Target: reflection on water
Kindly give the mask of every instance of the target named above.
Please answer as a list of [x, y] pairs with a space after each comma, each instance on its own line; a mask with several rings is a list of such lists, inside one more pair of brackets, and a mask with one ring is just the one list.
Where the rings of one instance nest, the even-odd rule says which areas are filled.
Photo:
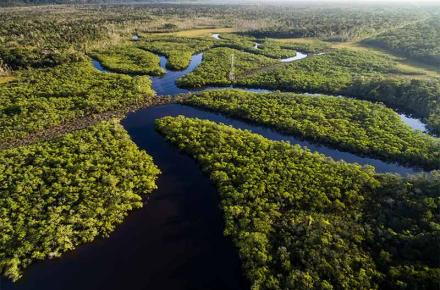
[[33, 264], [26, 271], [24, 277], [16, 283], [0, 280], [0, 290], [119, 290], [123, 289], [138, 290], [150, 289], [171, 290], [241, 290], [250, 288], [246, 281], [242, 276], [238, 254], [230, 240], [223, 235], [224, 225], [216, 189], [210, 181], [208, 176], [201, 172], [196, 161], [180, 152], [177, 147], [165, 140], [155, 129], [154, 122], [157, 118], [181, 113], [180, 105], [154, 107], [128, 114], [122, 123], [134, 142], [151, 155], [162, 172], [157, 182], [158, 188], [144, 201], [144, 207], [131, 213], [109, 238], [97, 240], [65, 254], [60, 258]]
[[303, 59], [307, 57], [307, 54], [299, 52], [300, 51], [296, 51], [296, 55], [293, 57], [286, 58], [282, 59], [280, 59], [280, 61], [286, 63], [296, 61]]
[[399, 115], [402, 121], [404, 122], [412, 128], [412, 129], [417, 130], [424, 132], [427, 132], [427, 125], [423, 123], [420, 119], [414, 118], [402, 113]]
[[179, 88], [176, 83], [177, 79], [193, 71], [202, 61], [203, 53], [198, 53], [200, 54], [193, 55], [189, 65], [185, 70], [175, 71], [167, 69], [167, 58], [163, 56], [160, 56], [160, 66], [166, 71], [165, 75], [157, 77], [152, 77], [152, 86], [153, 88], [159, 96], [164, 95], [174, 95], [182, 93], [187, 93], [191, 91], [187, 89]]
[[[203, 52], [192, 56], [189, 66], [185, 69], [180, 71], [169, 70], [166, 68], [167, 64], [167, 58], [163, 56], [160, 56], [160, 66], [166, 71], [165, 75], [157, 77], [152, 77], [152, 85], [158, 96], [169, 95], [173, 95], [211, 89], [232, 89], [230, 88], [240, 89], [244, 91], [265, 93], [273, 91], [272, 90], [256, 88], [246, 88], [234, 86], [218, 87], [211, 86], [199, 89], [193, 89], [179, 88], [177, 85], [177, 80], [182, 77], [195, 70], [202, 61], [203, 59]], [[420, 119], [414, 118], [401, 113], [399, 115], [402, 121], [415, 130], [419, 130], [425, 132], [427, 131], [426, 126]], [[93, 60], [93, 65], [99, 70], [107, 71], [97, 60]], [[301, 94], [313, 96], [326, 95], [317, 93], [303, 93]], [[300, 59], [308, 56], [307, 55], [299, 53], [294, 57]], [[337, 96], [341, 98], [346, 96]], [[378, 171], [382, 172], [379, 168]], [[366, 164], [362, 162], [361, 164]], [[397, 172], [392, 170], [390, 171]]]
[[96, 59], [92, 59], [92, 64], [94, 67], [96, 69], [102, 72], [110, 72]]

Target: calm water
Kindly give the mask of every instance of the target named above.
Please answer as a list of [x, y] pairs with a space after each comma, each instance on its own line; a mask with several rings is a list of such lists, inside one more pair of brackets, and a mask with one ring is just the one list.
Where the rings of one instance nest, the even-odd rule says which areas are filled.
[[[141, 110], [128, 114], [122, 123], [135, 143], [150, 154], [162, 172], [158, 180], [158, 189], [145, 199], [144, 207], [131, 213], [109, 238], [103, 239], [81, 246], [77, 250], [64, 254], [62, 258], [35, 263], [26, 270], [23, 278], [16, 283], [0, 278], [0, 290], [18, 289], [59, 290], [115, 289], [208, 290], [249, 289], [247, 282], [242, 276], [238, 254], [229, 239], [224, 237], [222, 233], [224, 226], [216, 190], [206, 175], [202, 173], [194, 160], [182, 153], [155, 131], [154, 122], [158, 117], [182, 115], [206, 119], [231, 125], [236, 128], [247, 129], [273, 140], [284, 140], [304, 146], [332, 157], [337, 160], [343, 160], [376, 166], [378, 172], [396, 172], [404, 174], [416, 172], [418, 169], [385, 162], [377, 159], [367, 158], [321, 145], [301, 140], [293, 136], [281, 134], [267, 127], [254, 125], [218, 114], [183, 105], [171, 104]], [[182, 71], [168, 71], [165, 76], [152, 78], [154, 88], [159, 95], [171, 95], [188, 92], [189, 90], [178, 88], [175, 83], [176, 79], [194, 70], [203, 58], [202, 54], [197, 54], [192, 59], [190, 66]], [[99, 62], [93, 60], [93, 66], [102, 71], [107, 71]], [[161, 67], [166, 68], [166, 58], [161, 56]], [[251, 91], [264, 92], [269, 90], [251, 89]], [[405, 122], [410, 123], [415, 119], [409, 118]]]
[[428, 126], [419, 119], [411, 117], [408, 115], [401, 113], [399, 115], [402, 121], [408, 125], [415, 130], [420, 130], [418, 131], [426, 132], [428, 131], [427, 127]]
[[300, 60], [306, 58], [308, 55], [304, 53], [302, 53], [298, 51], [297, 51], [295, 56], [293, 57], [286, 58], [280, 59], [280, 61], [286, 63]]
[[104, 68], [102, 64], [96, 59], [92, 59], [92, 65], [98, 70], [102, 72], [110, 72], [105, 68]]
[[181, 106], [171, 105], [142, 110], [128, 115], [123, 124], [135, 143], [150, 154], [162, 172], [158, 181], [158, 188], [146, 199], [144, 207], [131, 213], [110, 237], [84, 245], [58, 259], [37, 263], [28, 268], [23, 278], [15, 283], [2, 280], [0, 289], [77, 290], [95, 289], [116, 290], [126, 289], [171, 290], [211, 290], [245, 289], [249, 288], [241, 274], [239, 257], [230, 240], [223, 236], [223, 221], [215, 188], [193, 159], [183, 154], [154, 130], [154, 120], [164, 116], [181, 114]]
[[[179, 88], [176, 83], [179, 78], [193, 71], [203, 60], [203, 53], [200, 53], [193, 56], [188, 67], [186, 69], [179, 71], [174, 71], [166, 69], [167, 58], [163, 56], [160, 56], [160, 66], [167, 71], [164, 76], [156, 77], [152, 77], [152, 85], [158, 96], [165, 95], [174, 95], [182, 93], [188, 93], [192, 91], [199, 91], [211, 89], [227, 89], [236, 88], [252, 92], [270, 92], [272, 90], [256, 88], [246, 88], [234, 86], [222, 87], [215, 87], [211, 86], [201, 89], [191, 89]], [[401, 120], [413, 129], [422, 131], [423, 132], [427, 132], [426, 124], [421, 121], [420, 119], [412, 117], [403, 113], [399, 113]], [[300, 52], [299, 51], [295, 57], [280, 59], [281, 62], [288, 62], [297, 61], [308, 57], [308, 55]], [[93, 66], [98, 70], [102, 72], [109, 72], [99, 61], [92, 59]], [[316, 96], [322, 95], [324, 94], [312, 93], [301, 93], [305, 95]], [[219, 39], [219, 34], [213, 34], [212, 37]], [[257, 48], [260, 43], [256, 43]], [[315, 55], [320, 55], [319, 53]]]
[[247, 122], [228, 117], [223, 114], [208, 111], [184, 105], [170, 104], [148, 109], [144, 109], [127, 115], [127, 117], [123, 122], [124, 127], [126, 128], [135, 142], [137, 137], [130, 132], [130, 126], [137, 122], [136, 126], [143, 126], [142, 123], [143, 118], [150, 119], [150, 114], [154, 114], [158, 118], [166, 116], [175, 116], [182, 115], [188, 117], [209, 120], [229, 125], [235, 128], [248, 130], [261, 135], [269, 139], [277, 141], [288, 141], [292, 144], [296, 144], [307, 147], [312, 151], [321, 153], [331, 157], [336, 160], [344, 160], [348, 162], [375, 166], [378, 172], [391, 172], [403, 174], [415, 173], [422, 170], [412, 167], [406, 167], [396, 163], [386, 162], [377, 159], [365, 157], [339, 150], [320, 144], [309, 142], [293, 136], [280, 133], [268, 127], [251, 124]]
[[187, 74], [195, 69], [202, 61], [203, 53], [201, 53], [193, 56], [189, 65], [186, 69], [179, 71], [174, 71], [166, 69], [167, 58], [163, 56], [160, 56], [160, 63], [161, 67], [165, 69], [167, 72], [164, 76], [156, 77], [152, 77], [152, 88], [156, 91], [157, 95], [173, 95], [182, 93], [186, 93], [190, 92], [190, 90], [177, 87], [176, 82], [177, 79]]

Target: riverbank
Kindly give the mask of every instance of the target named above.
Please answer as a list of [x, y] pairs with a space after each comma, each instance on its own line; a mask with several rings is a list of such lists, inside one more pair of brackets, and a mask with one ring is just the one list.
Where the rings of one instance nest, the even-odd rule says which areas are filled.
[[174, 103], [178, 103], [186, 96], [182, 95], [183, 96], [168, 97], [164, 96], [160, 97], [155, 97], [139, 103], [134, 104], [123, 109], [107, 111], [103, 113], [90, 115], [78, 118], [72, 121], [66, 122], [60, 125], [56, 126], [27, 135], [26, 137], [12, 140], [0, 141], [0, 150], [33, 144], [38, 142], [48, 140], [59, 137], [71, 132], [91, 126], [99, 122], [109, 120], [114, 118], [121, 119], [128, 113], [136, 111], [140, 109], [166, 104]]

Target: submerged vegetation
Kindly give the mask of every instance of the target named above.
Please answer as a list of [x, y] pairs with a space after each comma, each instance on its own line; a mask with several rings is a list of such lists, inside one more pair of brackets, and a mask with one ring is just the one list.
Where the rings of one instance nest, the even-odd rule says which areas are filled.
[[401, 120], [398, 114], [382, 105], [354, 99], [326, 96], [312, 96], [282, 93], [253, 93], [234, 90], [216, 90], [191, 95], [186, 103], [226, 113], [231, 116], [259, 123], [276, 128], [284, 132], [298, 135], [305, 138], [331, 144], [343, 149], [392, 160], [406, 162], [433, 169], [440, 169], [440, 139], [435, 138], [421, 132], [415, 132]]
[[32, 261], [56, 257], [67, 251], [74, 249], [79, 245], [94, 240], [97, 236], [108, 236], [131, 210], [142, 207], [142, 196], [156, 188], [155, 180], [160, 171], [153, 163], [152, 158], [144, 152], [139, 150], [116, 120], [101, 123], [89, 128], [66, 135], [61, 138], [28, 146], [0, 151], [0, 230], [0, 272], [14, 280], [18, 279], [24, 270]]
[[381, 289], [386, 286], [392, 289], [402, 287], [422, 289], [430, 289], [439, 283], [440, 262], [432, 256], [440, 250], [434, 245], [438, 239], [439, 216], [435, 214], [440, 208], [440, 174], [414, 176], [407, 179], [392, 175], [377, 175], [372, 168], [334, 161], [324, 156], [287, 143], [270, 141], [258, 135], [211, 122], [181, 117], [166, 117], [157, 121], [157, 128], [168, 139], [200, 162], [203, 169], [207, 171], [219, 190], [226, 223], [225, 234], [231, 236], [238, 249], [243, 262], [243, 267], [254, 289]]

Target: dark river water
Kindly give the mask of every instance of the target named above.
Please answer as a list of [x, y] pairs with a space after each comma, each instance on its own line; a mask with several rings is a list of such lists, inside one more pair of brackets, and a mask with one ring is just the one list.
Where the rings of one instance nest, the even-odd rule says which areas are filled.
[[207, 176], [203, 174], [193, 159], [181, 153], [154, 130], [154, 120], [164, 116], [181, 114], [181, 105], [166, 105], [142, 110], [128, 115], [123, 124], [137, 145], [153, 156], [155, 164], [163, 171], [157, 182], [158, 188], [145, 201], [144, 207], [131, 213], [110, 237], [81, 246], [76, 250], [63, 255], [62, 258], [37, 263], [29, 267], [22, 279], [15, 283], [3, 282], [2, 289], [38, 289], [42, 290], [55, 289], [59, 290], [112, 289], [179, 289], [210, 290], [245, 289], [249, 288], [241, 275], [239, 257], [230, 240], [223, 236], [223, 222], [216, 190]]
[[[285, 140], [295, 144], [299, 144], [337, 159], [375, 166], [378, 172], [395, 172], [405, 174], [419, 171], [419, 169], [402, 166], [398, 164], [360, 156], [279, 133], [266, 127], [254, 125], [218, 114], [182, 105], [171, 104], [144, 109], [128, 114], [122, 123], [135, 143], [150, 154], [162, 172], [157, 182], [158, 188], [146, 198], [143, 208], [132, 212], [116, 230], [108, 238], [102, 239], [80, 246], [77, 250], [66, 253], [61, 258], [34, 263], [25, 272], [23, 278], [15, 283], [0, 277], [0, 290], [16, 289], [61, 290], [115, 289], [176, 290], [209, 290], [248, 289], [249, 285], [242, 275], [238, 254], [231, 241], [223, 235], [223, 221], [216, 190], [206, 174], [202, 173], [197, 164], [193, 159], [183, 154], [154, 130], [154, 122], [158, 117], [182, 115], [206, 119], [231, 125], [236, 128], [247, 129], [273, 140]], [[192, 71], [202, 61], [202, 54], [197, 54], [193, 58], [189, 67], [182, 71], [168, 71], [165, 76], [152, 78], [154, 91], [159, 95], [172, 95], [189, 91], [179, 88], [175, 84], [176, 79]], [[99, 62], [93, 61], [94, 66], [101, 71], [106, 71]], [[161, 57], [161, 66], [165, 68], [167, 58]], [[267, 90], [249, 89], [257, 92]]]

